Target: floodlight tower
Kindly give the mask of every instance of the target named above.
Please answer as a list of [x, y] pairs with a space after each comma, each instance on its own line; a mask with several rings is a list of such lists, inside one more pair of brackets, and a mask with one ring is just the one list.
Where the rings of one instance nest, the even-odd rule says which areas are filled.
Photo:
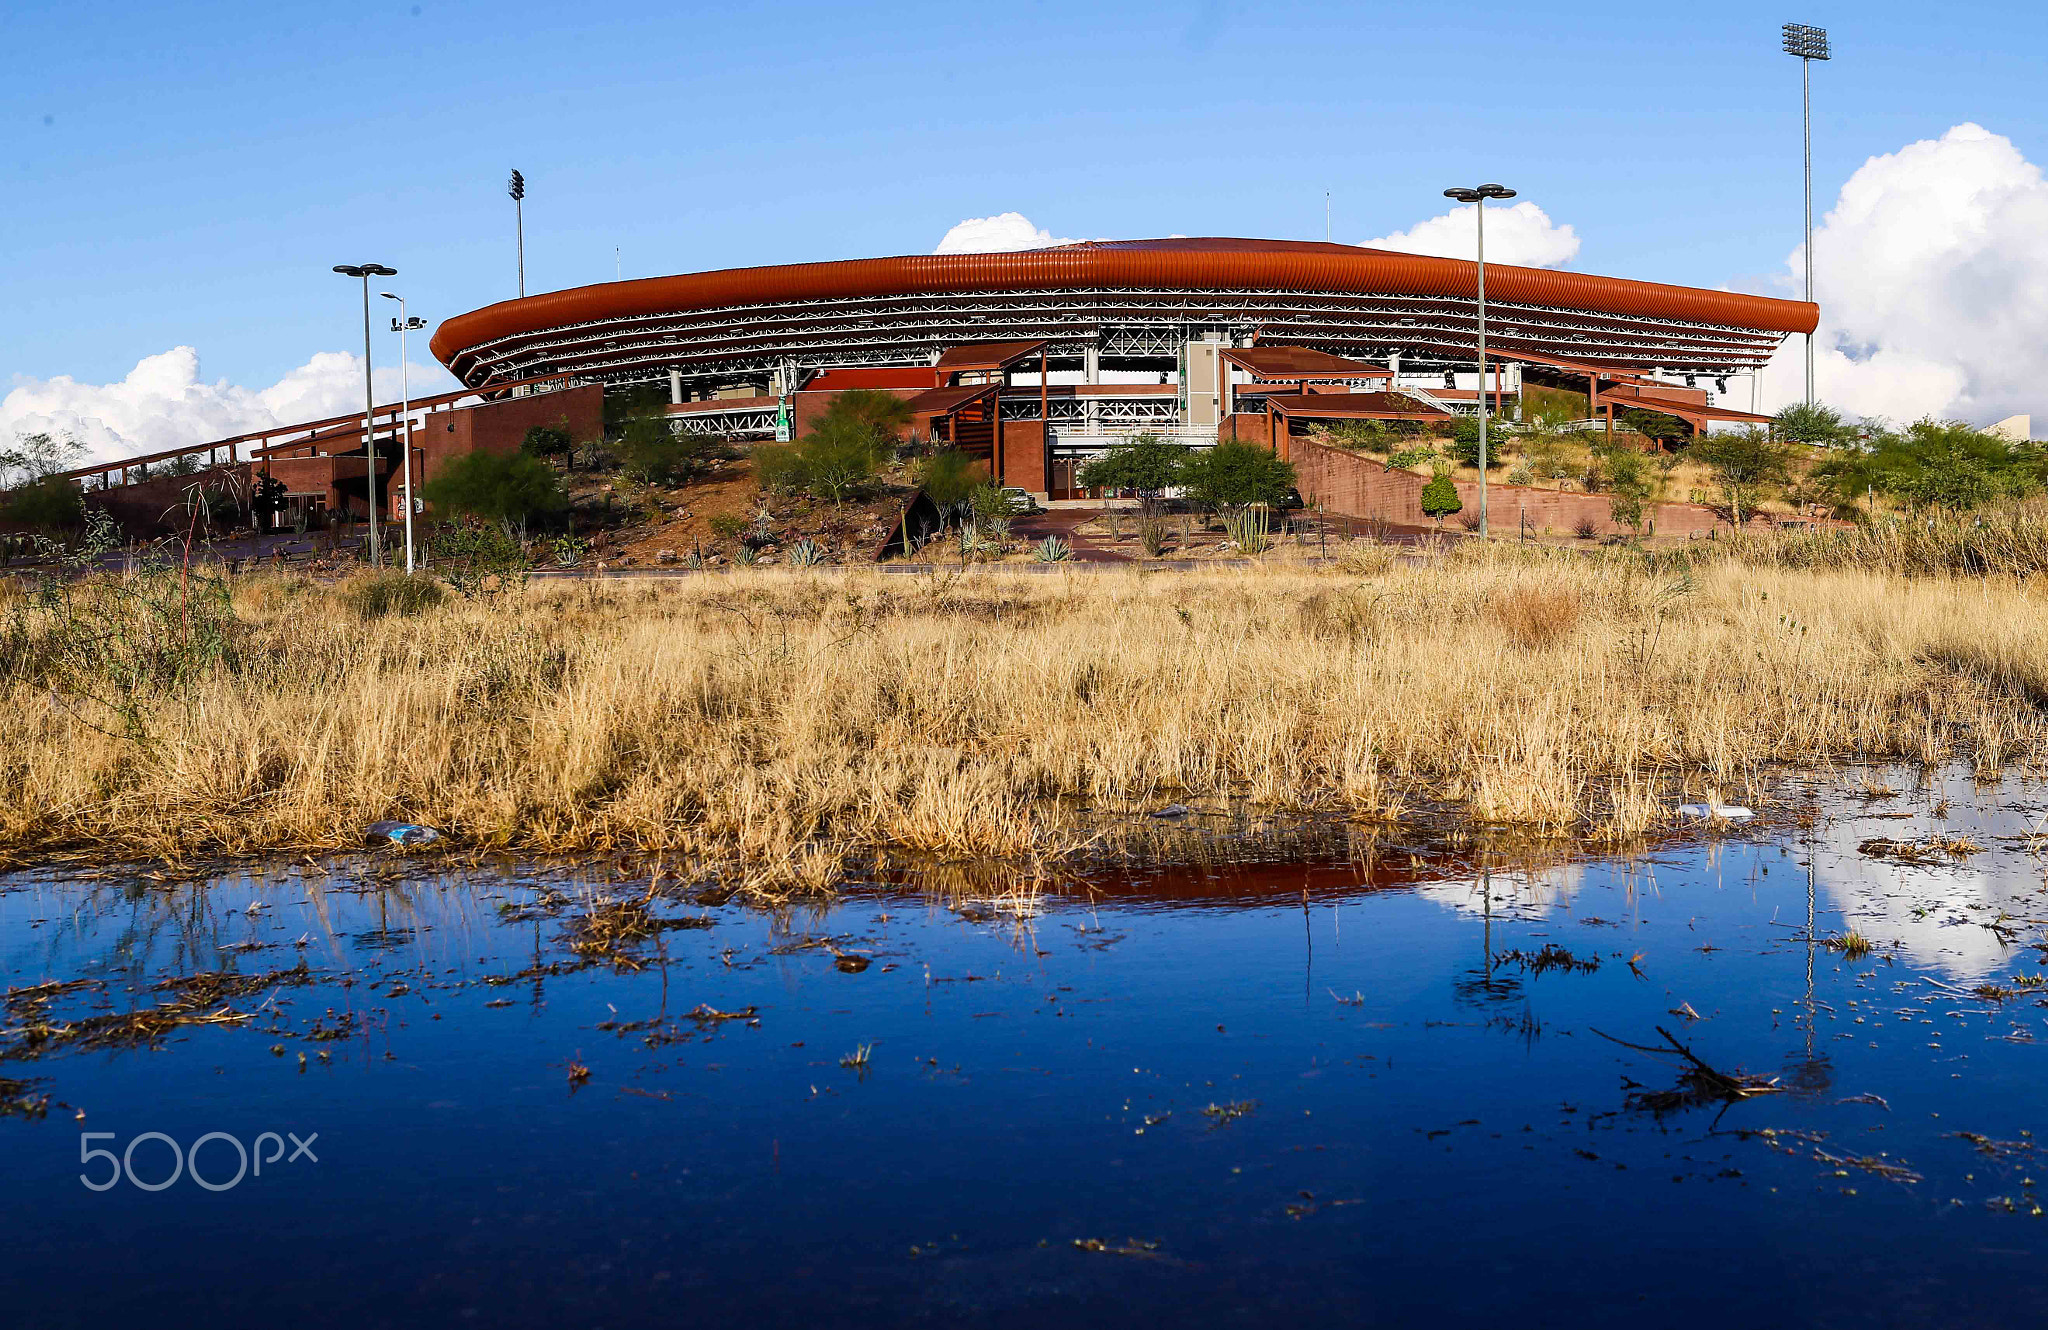
[[515, 218], [517, 238], [518, 266], [518, 293], [520, 298], [524, 299], [523, 228], [523, 199], [525, 195], [525, 181], [522, 173], [515, 168], [511, 172], [508, 184], [508, 194], [515, 203]]
[[1487, 199], [1505, 200], [1516, 196], [1517, 191], [1496, 183], [1487, 183], [1474, 187], [1454, 187], [1443, 190], [1445, 196], [1459, 202], [1474, 204], [1477, 224], [1476, 248], [1477, 345], [1478, 375], [1476, 401], [1478, 412], [1478, 534], [1481, 539], [1488, 539], [1487, 446], [1488, 421], [1486, 383], [1487, 368], [1484, 236], [1484, 210]]
[[[1830, 60], [1828, 35], [1826, 29], [1802, 24], [1787, 23], [1782, 26], [1783, 51], [1802, 60], [1803, 144], [1805, 238], [1804, 250], [1805, 298], [1810, 304], [1813, 300], [1813, 220], [1811, 169], [1811, 128], [1810, 71], [1813, 60]], [[1812, 406], [1815, 400], [1815, 375], [1813, 338], [1810, 332], [1805, 335], [1806, 365], [1806, 404]]]

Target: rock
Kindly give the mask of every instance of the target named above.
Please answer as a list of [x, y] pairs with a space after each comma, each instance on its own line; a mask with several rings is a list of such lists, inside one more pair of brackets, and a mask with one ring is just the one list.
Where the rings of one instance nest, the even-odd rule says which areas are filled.
[[671, 549], [660, 549], [656, 555], [656, 563], [665, 565], [675, 563], [678, 557], [675, 551]]
[[609, 563], [604, 561], [600, 561], [595, 565], [596, 571], [602, 572], [608, 571], [610, 567]]

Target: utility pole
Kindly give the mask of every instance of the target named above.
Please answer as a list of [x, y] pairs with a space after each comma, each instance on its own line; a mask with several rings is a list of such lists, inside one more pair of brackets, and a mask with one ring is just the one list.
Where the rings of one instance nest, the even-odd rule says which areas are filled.
[[1486, 313], [1484, 247], [1484, 207], [1487, 199], [1505, 200], [1516, 196], [1517, 191], [1494, 182], [1470, 188], [1456, 187], [1442, 191], [1446, 197], [1475, 205], [1477, 221], [1477, 323], [1478, 373], [1476, 399], [1479, 426], [1478, 449], [1478, 534], [1483, 540], [1489, 537], [1488, 514], [1487, 388]]
[[515, 169], [511, 171], [508, 187], [509, 195], [515, 203], [515, 220], [517, 239], [518, 267], [518, 292], [520, 299], [525, 297], [523, 250], [523, 199], [525, 195], [525, 181], [521, 172]]
[[422, 330], [426, 326], [424, 320], [408, 314], [404, 298], [392, 292], [383, 292], [381, 296], [398, 302], [401, 314], [391, 321], [391, 329], [400, 335], [401, 395], [401, 415], [403, 420], [404, 476], [403, 484], [405, 571], [410, 576], [415, 570], [412, 424], [409, 402], [409, 373], [407, 353], [407, 333], [412, 330]]
[[368, 278], [396, 275], [396, 270], [385, 265], [372, 263], [360, 265], [335, 265], [332, 271], [345, 276], [359, 278], [362, 284], [364, 342], [366, 501], [368, 511], [370, 560], [373, 567], [381, 567], [382, 562], [377, 519], [378, 492], [376, 471], [377, 457], [374, 445], [374, 396], [371, 359], [371, 341]]
[[[1782, 25], [1783, 51], [1802, 61], [1804, 218], [1804, 256], [1805, 301], [1813, 302], [1813, 210], [1812, 201], [1810, 68], [1813, 61], [1831, 59], [1826, 29], [1789, 23]], [[1815, 403], [1815, 369], [1813, 335], [1805, 334], [1805, 402], [1810, 407]]]

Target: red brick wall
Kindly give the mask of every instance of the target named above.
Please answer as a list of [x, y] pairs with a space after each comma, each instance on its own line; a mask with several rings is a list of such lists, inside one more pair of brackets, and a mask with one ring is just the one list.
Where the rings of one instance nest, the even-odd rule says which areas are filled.
[[1005, 421], [1002, 434], [1003, 452], [1001, 474], [1003, 485], [1041, 494], [1047, 493], [1047, 453], [1043, 421]]
[[[603, 387], [594, 384], [524, 397], [513, 397], [472, 407], [428, 414], [413, 432], [416, 470], [412, 481], [417, 489], [437, 477], [450, 462], [477, 450], [503, 455], [517, 451], [529, 430], [538, 426], [564, 426], [579, 446], [603, 438]], [[402, 515], [402, 474], [394, 466], [387, 490], [392, 513]]]
[[[1425, 478], [1401, 470], [1387, 471], [1382, 461], [1297, 438], [1289, 444], [1301, 494], [1309, 503], [1323, 502], [1331, 512], [1413, 526], [1432, 524], [1419, 503]], [[1612, 522], [1609, 497], [1489, 484], [1489, 525], [1496, 531], [1518, 529], [1525, 518], [1532, 534], [1571, 535], [1582, 518], [1591, 520], [1601, 535], [1626, 530]], [[1705, 535], [1720, 522], [1710, 509], [1698, 505], [1664, 502], [1647, 505], [1646, 518], [1659, 536]], [[1455, 485], [1467, 513], [1477, 510], [1477, 483], [1462, 480]]]

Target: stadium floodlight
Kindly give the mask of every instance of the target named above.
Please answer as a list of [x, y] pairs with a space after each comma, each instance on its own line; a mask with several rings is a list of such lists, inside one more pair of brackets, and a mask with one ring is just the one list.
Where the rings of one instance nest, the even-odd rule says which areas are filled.
[[523, 300], [524, 294], [523, 235], [523, 199], [526, 193], [524, 175], [516, 169], [512, 169], [508, 185], [508, 194], [515, 203], [515, 217], [517, 236], [518, 266], [518, 294]]
[[1478, 374], [1476, 400], [1478, 411], [1478, 484], [1479, 504], [1477, 532], [1481, 539], [1488, 539], [1487, 438], [1488, 417], [1486, 395], [1487, 354], [1484, 243], [1484, 209], [1487, 199], [1501, 200], [1516, 197], [1516, 191], [1497, 183], [1487, 183], [1472, 187], [1454, 187], [1443, 190], [1445, 196], [1456, 201], [1475, 205], [1477, 224], [1476, 273]]
[[385, 265], [372, 263], [359, 265], [335, 265], [333, 269], [336, 273], [361, 280], [363, 308], [365, 407], [366, 504], [369, 514], [369, 539], [372, 567], [382, 566], [377, 519], [374, 437], [374, 396], [371, 361], [371, 335], [368, 278], [397, 275], [395, 269]]
[[[1813, 60], [1827, 61], [1831, 58], [1827, 31], [1823, 28], [1800, 24], [1782, 24], [1782, 48], [1785, 53], [1801, 60], [1802, 74], [1804, 210], [1805, 228], [1804, 262], [1805, 272], [1805, 299], [1810, 304], [1813, 300], [1810, 71]], [[1810, 332], [1805, 335], [1806, 365], [1806, 404], [1812, 406], [1815, 400], [1815, 380], [1813, 338]]]
[[410, 415], [407, 340], [408, 331], [424, 329], [424, 320], [408, 314], [404, 297], [390, 292], [380, 292], [381, 297], [396, 301], [400, 307], [400, 316], [392, 320], [391, 328], [401, 336], [401, 418], [404, 422], [403, 435], [404, 472], [403, 477], [403, 500], [405, 520], [405, 542], [406, 572], [410, 576], [415, 570], [413, 515], [414, 505], [412, 478], [413, 463], [412, 420]]

